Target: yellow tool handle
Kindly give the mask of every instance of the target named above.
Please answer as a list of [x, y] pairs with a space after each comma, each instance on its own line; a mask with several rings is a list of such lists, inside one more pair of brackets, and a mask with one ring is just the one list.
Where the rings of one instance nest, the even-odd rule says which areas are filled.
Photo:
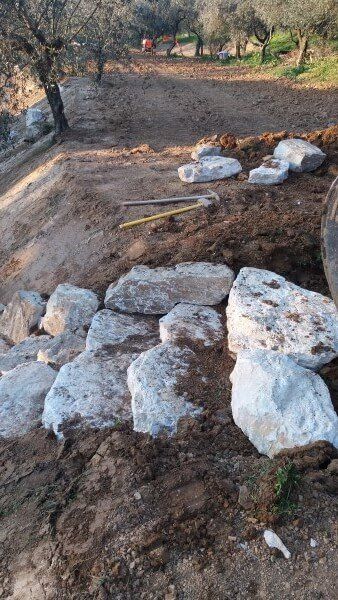
[[182, 208], [169, 211], [163, 213], [159, 213], [151, 216], [136, 220], [124, 223], [119, 226], [120, 229], [125, 229], [130, 228], [134, 226], [162, 218], [168, 217], [170, 216], [179, 214], [190, 211], [203, 206], [203, 203], [199, 202], [199, 203]]

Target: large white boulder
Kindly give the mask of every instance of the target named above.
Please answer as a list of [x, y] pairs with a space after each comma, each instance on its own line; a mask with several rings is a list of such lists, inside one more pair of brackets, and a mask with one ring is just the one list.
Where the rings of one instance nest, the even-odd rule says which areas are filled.
[[288, 162], [290, 170], [297, 172], [309, 172], [314, 170], [322, 164], [326, 156], [327, 155], [314, 145], [306, 141], [306, 140], [294, 138], [294, 139], [281, 140], [275, 149], [273, 157]]
[[336, 357], [338, 353], [338, 317], [336, 308], [332, 300], [320, 294], [306, 290], [287, 281], [282, 277], [270, 271], [246, 267], [241, 270], [230, 292], [227, 310], [228, 341], [230, 351], [236, 354], [241, 350], [258, 348], [277, 351], [290, 356], [302, 366], [316, 370]]
[[216, 265], [202, 262], [180, 264], [173, 267], [160, 267], [152, 269], [146, 266], [136, 266], [126, 275], [122, 277], [108, 288], [105, 299], [105, 307], [132, 313], [157, 314], [164, 314], [171, 310], [176, 304], [182, 302], [200, 305], [215, 305], [220, 303], [228, 294], [231, 288], [234, 277], [233, 271], [225, 265], [220, 264]]
[[329, 390], [319, 375], [298, 365], [289, 357], [276, 352], [260, 350], [246, 350], [238, 354], [235, 367], [230, 377], [232, 384], [232, 411], [234, 420], [260, 453], [267, 455], [271, 458], [283, 449], [297, 447], [322, 440], [328, 441], [338, 447], [338, 418], [331, 401]]
[[186, 393], [180, 394], [177, 388], [180, 379], [188, 376], [188, 372], [195, 355], [189, 348], [181, 348], [168, 342], [142, 353], [130, 366], [128, 370], [128, 384], [132, 397], [132, 409], [135, 431], [150, 433], [153, 437], [162, 432], [172, 434], [176, 432], [178, 420], [184, 416], [199, 414], [200, 409], [187, 400]]
[[159, 322], [160, 328], [160, 336], [163, 343], [169, 341], [174, 343], [181, 341], [196, 343], [201, 343], [206, 347], [214, 346], [222, 340], [225, 334], [221, 316], [216, 310], [207, 306], [200, 306], [180, 303], [176, 305], [168, 314], [161, 318]]
[[203, 158], [211, 156], [221, 156], [222, 154], [222, 148], [221, 146], [205, 144], [200, 144], [195, 147], [195, 148], [191, 155], [191, 156], [195, 161], [199, 161]]
[[31, 291], [18, 291], [13, 296], [12, 300], [3, 311], [0, 317], [0, 336], [8, 340], [13, 343], [18, 343], [27, 338], [32, 331], [38, 324], [45, 311], [46, 303], [39, 293]]
[[45, 346], [40, 348], [37, 355], [37, 360], [50, 364], [53, 368], [60, 369], [63, 365], [68, 363], [75, 359], [77, 356], [85, 350], [85, 338], [67, 331], [66, 331], [51, 339]]
[[46, 332], [54, 336], [67, 331], [80, 335], [85, 336], [90, 325], [93, 317], [98, 308], [99, 302], [95, 293], [89, 290], [68, 284], [60, 284], [49, 298], [46, 310], [46, 314], [42, 321], [41, 325]]
[[31, 336], [9, 349], [6, 354], [0, 357], [0, 374], [3, 375], [23, 363], [34, 362], [38, 359], [38, 355], [39, 351], [47, 348], [52, 339], [50, 336], [41, 335], [43, 336]]
[[201, 182], [207, 182], [231, 177], [236, 175], [242, 171], [242, 167], [237, 159], [231, 158], [212, 156], [203, 157], [198, 163], [189, 163], [178, 168], [178, 175], [181, 180], [188, 183]]
[[141, 352], [159, 343], [158, 321], [152, 317], [148, 318], [118, 313], [108, 309], [105, 309], [98, 312], [94, 317], [88, 332], [86, 343], [86, 349], [98, 353], [112, 353], [125, 347], [128, 351]]
[[264, 185], [276, 185], [281, 183], [287, 179], [289, 170], [289, 163], [285, 161], [279, 160], [271, 160], [266, 162], [258, 168], [251, 170], [249, 175], [248, 182], [250, 183]]
[[19, 365], [0, 378], [0, 436], [7, 438], [22, 435], [36, 427], [40, 420], [42, 415], [45, 397], [52, 385], [56, 376], [56, 372], [47, 365], [40, 362], [33, 362]]
[[118, 421], [131, 418], [130, 395], [127, 384], [127, 368], [138, 354], [125, 354], [117, 353], [114, 357], [98, 356], [91, 352], [85, 351], [72, 362], [63, 366], [57, 375], [55, 382], [45, 400], [45, 405], [42, 420], [45, 428], [52, 428], [59, 437], [63, 435], [62, 430], [66, 427], [96, 427], [101, 428], [114, 426]]

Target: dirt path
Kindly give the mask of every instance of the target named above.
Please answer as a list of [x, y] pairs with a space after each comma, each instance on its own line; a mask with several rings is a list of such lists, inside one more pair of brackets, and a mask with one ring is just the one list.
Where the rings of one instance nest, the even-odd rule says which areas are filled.
[[[244, 80], [244, 71], [239, 70], [235, 79], [233, 70], [189, 60], [168, 60], [157, 58], [141, 57], [114, 73], [106, 76], [103, 87], [98, 91], [89, 81], [72, 79], [66, 85], [63, 93], [73, 129], [63, 142], [25, 161], [25, 152], [3, 165], [0, 186], [2, 216], [0, 226], [0, 301], [7, 302], [17, 288], [33, 288], [49, 294], [57, 283], [65, 280], [100, 288], [121, 270], [126, 249], [134, 239], [144, 235], [157, 249], [171, 236], [146, 228], [120, 234], [116, 226], [125, 219], [136, 217], [141, 211], [134, 209], [127, 212], [120, 209], [123, 200], [180, 194], [184, 190], [200, 191], [204, 186], [186, 186], [178, 180], [176, 168], [189, 159], [190, 146], [203, 135], [227, 132], [242, 135], [287, 129], [295, 130], [323, 128], [335, 119], [335, 93], [312, 90], [297, 90], [280, 82]], [[237, 213], [241, 213], [247, 195], [252, 208], [261, 202], [262, 197], [271, 198], [273, 206], [280, 192], [257, 189], [254, 194], [246, 182], [230, 181], [215, 185], [222, 197], [236, 196]], [[309, 203], [307, 177], [286, 183], [279, 195], [287, 206], [286, 197], [302, 194], [302, 188]], [[324, 196], [332, 180], [330, 176], [326, 178], [312, 178], [310, 194], [315, 193], [315, 203]], [[258, 165], [260, 158], [252, 153], [251, 159], [240, 157], [246, 168]], [[147, 143], [154, 151], [144, 149], [137, 152], [129, 150]], [[193, 221], [194, 216], [180, 218], [181, 225]], [[171, 261], [167, 248], [160, 260]], [[151, 262], [154, 258], [152, 250], [144, 259]], [[310, 230], [314, 226], [311, 216]]]

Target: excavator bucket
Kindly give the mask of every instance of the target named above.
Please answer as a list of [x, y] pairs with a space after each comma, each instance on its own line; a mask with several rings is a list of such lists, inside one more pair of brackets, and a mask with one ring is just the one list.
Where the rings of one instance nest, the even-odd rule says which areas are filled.
[[338, 176], [333, 183], [327, 195], [324, 213], [322, 218], [321, 235], [322, 255], [325, 272], [333, 299], [338, 309]]

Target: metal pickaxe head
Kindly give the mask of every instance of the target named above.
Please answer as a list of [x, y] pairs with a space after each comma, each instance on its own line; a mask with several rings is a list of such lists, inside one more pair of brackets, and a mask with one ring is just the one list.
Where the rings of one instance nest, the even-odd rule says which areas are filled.
[[219, 203], [220, 202], [220, 198], [218, 194], [214, 191], [210, 189], [207, 189], [209, 197], [211, 197], [212, 202], [217, 203]]

